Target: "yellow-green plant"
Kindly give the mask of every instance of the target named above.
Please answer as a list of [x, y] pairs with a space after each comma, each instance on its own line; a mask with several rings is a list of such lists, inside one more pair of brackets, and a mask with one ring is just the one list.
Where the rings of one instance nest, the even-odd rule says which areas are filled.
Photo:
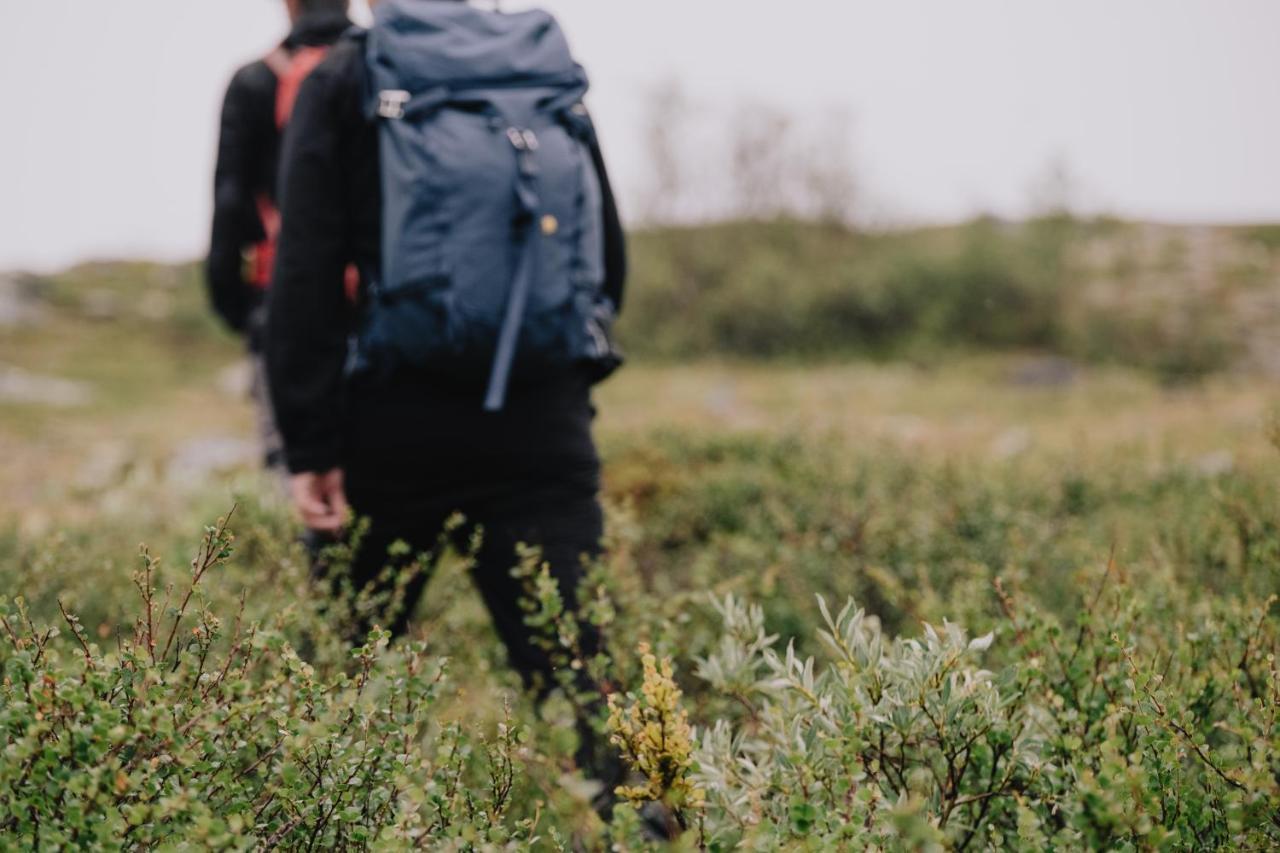
[[608, 728], [612, 741], [622, 752], [629, 765], [645, 777], [642, 784], [618, 787], [617, 795], [632, 803], [661, 802], [675, 809], [685, 824], [688, 812], [702, 808], [706, 794], [692, 781], [694, 738], [687, 711], [681, 705], [682, 692], [675, 682], [672, 661], [665, 656], [660, 662], [647, 644], [641, 644], [639, 651], [643, 668], [643, 681], [639, 695], [629, 694], [624, 699], [617, 694], [610, 695]]

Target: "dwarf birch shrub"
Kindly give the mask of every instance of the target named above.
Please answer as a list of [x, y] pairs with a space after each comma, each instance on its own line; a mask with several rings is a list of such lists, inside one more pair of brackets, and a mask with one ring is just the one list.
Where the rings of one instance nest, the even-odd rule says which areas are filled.
[[1022, 602], [1006, 599], [1012, 623], [1013, 665], [1026, 696], [1050, 711], [1044, 721], [1049, 772], [1023, 798], [1034, 810], [1038, 832], [1055, 841], [1103, 849], [1274, 849], [1280, 842], [1280, 688], [1276, 673], [1277, 629], [1272, 613], [1274, 596], [1260, 603], [1228, 600], [1175, 604], [1180, 598], [1196, 599], [1195, 593], [1134, 585], [1109, 569], [1102, 588], [1068, 628]]
[[[1058, 468], [943, 467], [893, 456], [843, 467], [823, 444], [740, 437], [659, 443], [614, 485], [633, 507], [611, 519], [611, 539], [572, 602], [529, 551], [515, 574], [528, 592], [526, 615], [558, 668], [550, 701], [521, 700], [479, 600], [465, 600], [463, 560], [436, 584], [414, 620], [415, 640], [391, 644], [376, 630], [352, 653], [342, 638], [383, 604], [353, 589], [350, 609], [331, 599], [331, 584], [314, 580], [285, 520], [267, 506], [237, 512], [240, 540], [216, 525], [190, 567], [167, 567], [145, 552], [132, 588], [121, 563], [123, 528], [56, 536], [52, 546], [1, 541], [0, 587], [26, 596], [0, 605], [0, 849], [300, 848], [381, 849], [645, 849], [655, 825], [682, 832], [681, 849], [955, 849], [1262, 850], [1280, 847], [1280, 631], [1274, 599], [1280, 543], [1274, 471], [1247, 468], [1209, 480], [1174, 466], [1146, 475], [1131, 465], [1096, 465], [1064, 480]], [[578, 759], [587, 715], [618, 740], [636, 772], [620, 785], [629, 799], [603, 820], [593, 811], [605, 790]], [[813, 598], [852, 596], [863, 606], [832, 612]], [[611, 732], [597, 687], [616, 694]]]
[[514, 757], [523, 735], [506, 725], [492, 743], [473, 737], [463, 727], [434, 719], [446, 679], [445, 662], [429, 655], [423, 643], [388, 648], [389, 634], [375, 629], [343, 668], [321, 670], [300, 658], [279, 626], [246, 623], [242, 613], [225, 622], [203, 604], [201, 584], [231, 556], [233, 540], [224, 522], [208, 530], [185, 589], [158, 591], [152, 586], [154, 561], [146, 552], [136, 580], [141, 606], [132, 631], [104, 649], [90, 639], [75, 616], [64, 610], [62, 629], [38, 625], [21, 599], [0, 605], [0, 839], [20, 849], [141, 849], [178, 844], [220, 849], [349, 849], [381, 844], [496, 848], [529, 840], [532, 825], [506, 819], [517, 770]]

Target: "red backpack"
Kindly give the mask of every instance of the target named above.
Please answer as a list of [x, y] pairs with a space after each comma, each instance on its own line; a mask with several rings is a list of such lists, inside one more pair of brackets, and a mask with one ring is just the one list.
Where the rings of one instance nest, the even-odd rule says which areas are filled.
[[[280, 46], [265, 57], [264, 62], [278, 79], [275, 111], [276, 128], [282, 133], [287, 125], [303, 82], [328, 54], [329, 47], [305, 46], [292, 51]], [[280, 228], [280, 212], [267, 193], [262, 193], [257, 200], [258, 211], [267, 237], [254, 248], [251, 282], [254, 286], [265, 290], [271, 283]]]

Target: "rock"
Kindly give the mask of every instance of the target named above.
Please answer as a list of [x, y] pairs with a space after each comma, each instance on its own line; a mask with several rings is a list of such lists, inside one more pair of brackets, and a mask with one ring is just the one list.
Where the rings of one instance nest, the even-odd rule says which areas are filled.
[[925, 442], [932, 432], [932, 428], [928, 420], [912, 415], [889, 415], [880, 420], [883, 431], [894, 440], [906, 445], [919, 445]]
[[32, 277], [16, 274], [0, 275], [0, 328], [15, 328], [39, 323], [45, 318], [45, 307], [37, 294], [39, 280]]
[[167, 478], [172, 485], [189, 487], [200, 485], [211, 476], [227, 473], [255, 464], [260, 451], [254, 442], [232, 437], [207, 437], [189, 441], [181, 445], [172, 456], [167, 468]]
[[162, 322], [171, 318], [174, 312], [174, 298], [170, 293], [159, 290], [151, 290], [145, 294], [138, 304], [138, 312], [144, 319], [156, 322]]
[[39, 405], [63, 408], [83, 407], [93, 401], [93, 390], [84, 383], [36, 374], [14, 367], [0, 366], [0, 403]]
[[162, 264], [150, 267], [145, 279], [151, 287], [171, 291], [179, 290], [186, 285], [180, 268]]
[[1231, 451], [1223, 449], [1206, 454], [1193, 461], [1193, 467], [1196, 472], [1205, 477], [1212, 478], [1223, 476], [1232, 473], [1235, 467], [1234, 455]]
[[232, 399], [243, 400], [249, 397], [253, 381], [253, 365], [247, 360], [243, 360], [220, 371], [216, 380], [216, 385], [220, 392]]
[[30, 541], [42, 540], [53, 534], [55, 527], [55, 520], [49, 511], [34, 509], [29, 509], [19, 514], [17, 522], [17, 528], [21, 536]]
[[125, 477], [135, 457], [127, 444], [120, 442], [103, 442], [95, 445], [84, 463], [76, 473], [74, 485], [81, 490], [88, 492], [104, 491], [120, 483]]
[[113, 320], [119, 315], [119, 301], [118, 294], [110, 290], [100, 288], [89, 291], [82, 296], [81, 307], [84, 315], [90, 319], [97, 320]]
[[1011, 373], [1010, 380], [1012, 384], [1025, 387], [1058, 388], [1070, 386], [1077, 379], [1078, 369], [1073, 362], [1064, 358], [1048, 356], [1026, 360], [1015, 367]]
[[706, 394], [706, 406], [711, 413], [720, 418], [730, 418], [735, 414], [738, 408], [738, 397], [735, 385], [731, 382], [720, 382]]
[[990, 449], [991, 456], [996, 460], [1005, 461], [1018, 457], [1030, 450], [1033, 444], [1033, 436], [1031, 431], [1024, 427], [1016, 427], [1007, 430], [998, 436], [992, 443]]

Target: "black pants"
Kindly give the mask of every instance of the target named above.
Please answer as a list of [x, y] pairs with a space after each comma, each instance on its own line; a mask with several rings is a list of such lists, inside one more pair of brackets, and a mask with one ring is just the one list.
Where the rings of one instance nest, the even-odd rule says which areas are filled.
[[[502, 413], [482, 410], [483, 384], [459, 393], [440, 386], [434, 378], [398, 373], [385, 377], [359, 377], [347, 385], [344, 465], [348, 498], [357, 514], [369, 520], [370, 528], [354, 554], [348, 578], [354, 588], [386, 589], [386, 570], [413, 566], [416, 556], [427, 555], [404, 590], [402, 605], [379, 622], [397, 635], [406, 631], [440, 552], [441, 535], [450, 517], [460, 513], [467, 521], [448, 538], [462, 553], [470, 553], [473, 532], [481, 532], [472, 574], [512, 664], [528, 688], [541, 696], [558, 684], [556, 670], [565, 656], [549, 654], [537, 641], [540, 636], [525, 624], [524, 583], [513, 576], [519, 543], [539, 547], [567, 607], [573, 609], [584, 570], [583, 558], [599, 556], [604, 520], [599, 502], [600, 464], [590, 429], [593, 417], [588, 378], [576, 375], [525, 389], [515, 385]], [[587, 683], [585, 673], [577, 673], [576, 688], [587, 700], [581, 705], [579, 767], [611, 788], [622, 772], [616, 752], [591, 730], [590, 721], [604, 706], [597, 685]], [[583, 623], [579, 651], [588, 658], [599, 652], [599, 634]], [[409, 546], [391, 555], [388, 550], [399, 541]]]
[[[519, 545], [538, 547], [568, 609], [574, 608], [586, 561], [600, 556], [604, 519], [592, 478], [585, 481], [546, 481], [536, 485], [509, 484], [505, 487], [475, 490], [454, 506], [436, 497], [417, 505], [409, 501], [394, 507], [375, 506], [376, 514], [368, 514], [368, 496], [352, 493], [353, 507], [370, 525], [356, 548], [346, 577], [330, 577], [333, 583], [385, 594], [399, 573], [410, 570], [410, 579], [385, 620], [367, 617], [355, 620], [352, 640], [357, 640], [377, 622], [396, 635], [404, 634], [444, 547], [451, 545], [473, 558], [472, 574], [512, 663], [526, 686], [540, 698], [559, 685], [557, 670], [564, 662], [563, 655], [549, 653], [525, 621], [525, 585], [511, 573], [519, 563]], [[616, 753], [596, 731], [595, 720], [605, 709], [599, 685], [592, 683], [581, 670], [570, 682], [579, 710], [577, 764], [588, 776], [602, 780], [606, 787], [596, 807], [607, 814], [613, 802], [612, 789], [623, 780], [623, 768]], [[599, 653], [599, 635], [591, 625], [580, 619], [579, 652], [586, 660]], [[452, 517], [460, 513], [465, 521], [444, 534]], [[320, 558], [316, 570], [326, 571]]]
[[[353, 626], [357, 636], [377, 622], [397, 636], [404, 634], [444, 547], [450, 545], [473, 558], [472, 577], [489, 611], [512, 664], [528, 688], [542, 692], [554, 687], [558, 656], [550, 655], [527, 625], [522, 600], [528, 595], [523, 581], [511, 575], [520, 560], [518, 550], [521, 545], [539, 548], [567, 608], [574, 608], [586, 561], [599, 557], [604, 517], [592, 484], [554, 481], [532, 485], [517, 483], [473, 491], [454, 503], [438, 497], [391, 506], [368, 505], [368, 497], [355, 492], [350, 496], [357, 515], [367, 520], [367, 530], [357, 543], [347, 574], [330, 579], [374, 599], [387, 599], [385, 612], [366, 615]], [[598, 653], [598, 635], [584, 623], [581, 634], [581, 653], [588, 657]], [[407, 573], [409, 579], [401, 587], [402, 595], [391, 595], [399, 577]], [[460, 515], [464, 522], [444, 533], [454, 515]]]

